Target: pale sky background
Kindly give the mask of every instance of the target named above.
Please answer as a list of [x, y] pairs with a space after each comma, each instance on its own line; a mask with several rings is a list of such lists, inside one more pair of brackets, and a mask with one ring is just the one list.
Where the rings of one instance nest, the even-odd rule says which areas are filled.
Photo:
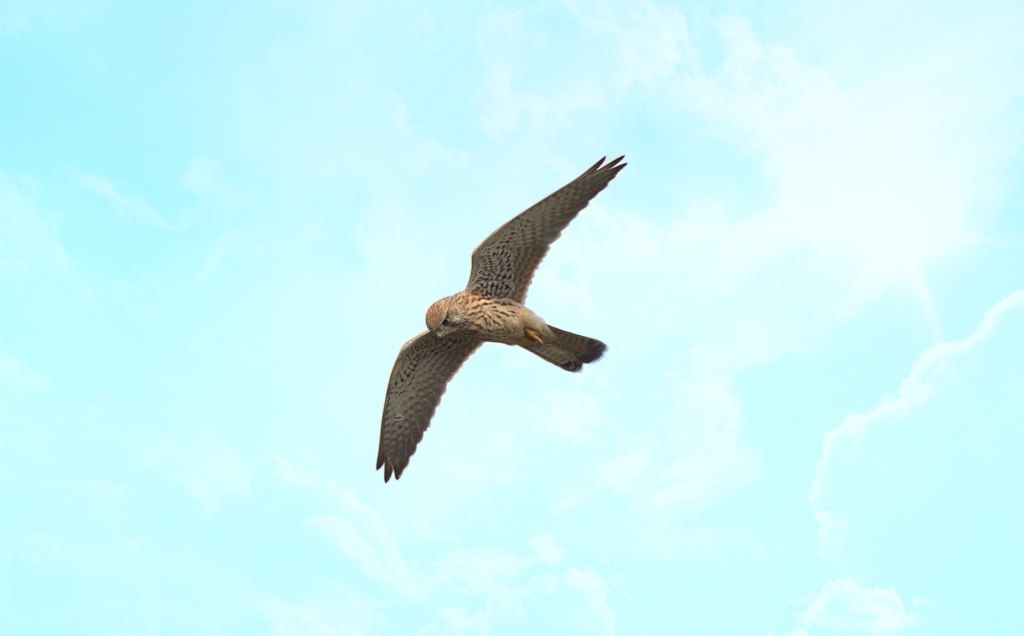
[[[1019, 3], [849, 2], [388, 2], [112, 2], [0, 2], [0, 631], [12, 635], [620, 634], [635, 635], [1022, 634], [1024, 377], [1024, 13]], [[568, 374], [522, 351], [490, 344], [454, 380], [406, 474], [386, 485], [374, 467], [386, 380], [399, 346], [420, 330], [429, 303], [464, 286], [472, 248], [497, 226], [606, 155], [626, 154], [629, 165], [564, 234], [536, 276], [529, 303], [551, 323], [607, 341], [610, 353], [580, 374]]]

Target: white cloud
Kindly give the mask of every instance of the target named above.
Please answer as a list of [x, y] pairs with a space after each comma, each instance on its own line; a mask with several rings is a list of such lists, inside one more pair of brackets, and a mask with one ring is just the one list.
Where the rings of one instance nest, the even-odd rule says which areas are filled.
[[578, 507], [592, 500], [602, 489], [615, 495], [630, 498], [650, 510], [669, 510], [678, 506], [699, 507], [728, 491], [744, 487], [758, 477], [759, 469], [758, 454], [742, 438], [742, 416], [738, 398], [729, 386], [716, 382], [684, 382], [673, 387], [671, 403], [664, 414], [652, 420], [656, 434], [644, 428], [639, 440], [594, 469], [593, 477], [585, 486], [563, 489], [551, 509], [556, 513]]
[[826, 561], [831, 561], [838, 551], [846, 545], [848, 534], [848, 523], [837, 514], [827, 511], [816, 511], [815, 516], [818, 526], [818, 536], [819, 556]]
[[543, 626], [545, 631], [615, 634], [616, 615], [608, 600], [609, 588], [607, 582], [596, 572], [569, 567], [555, 574], [531, 575], [527, 560], [494, 550], [457, 550], [438, 563], [442, 582], [458, 585], [462, 591], [477, 599], [472, 608], [454, 606], [445, 607], [439, 614], [444, 628], [437, 624], [428, 626], [422, 633], [480, 632], [488, 633], [507, 625], [514, 625], [518, 631], [536, 631], [536, 626]]
[[554, 538], [548, 535], [540, 535], [533, 537], [530, 541], [530, 546], [534, 551], [540, 561], [545, 565], [554, 566], [559, 564], [565, 558], [565, 551]]
[[598, 483], [613, 492], [621, 495], [632, 490], [643, 473], [649, 468], [651, 460], [651, 448], [646, 446], [638, 449], [628, 451], [597, 467], [596, 474]]
[[[940, 342], [926, 349], [892, 395], [865, 412], [850, 414], [825, 435], [809, 497], [818, 526], [818, 551], [825, 562], [868, 572], [892, 572], [892, 554], [909, 563], [922, 557], [929, 561], [936, 548], [948, 548], [987, 523], [1012, 528], [1012, 515], [1003, 520], [1002, 494], [1011, 492], [1014, 472], [1009, 454], [1004, 458], [983, 439], [1012, 434], [1005, 426], [1014, 419], [1018, 400], [1006, 381], [1017, 369], [995, 361], [1017, 361], [1012, 349], [1007, 349], [1024, 314], [1024, 290], [1016, 290], [992, 305], [971, 334], [959, 340]], [[889, 633], [903, 630], [917, 620], [895, 590], [863, 588], [845, 579], [836, 579], [822, 590], [801, 617], [803, 627], [820, 626], [869, 633]], [[916, 573], [927, 578], [931, 588], [956, 587], [974, 576], [976, 556], [931, 572], [919, 565]], [[853, 458], [860, 469], [844, 492], [841, 475]], [[956, 413], [965, 412], [978, 417], [966, 431]], [[971, 607], [971, 601], [954, 593], [944, 603]], [[948, 520], [950, 509], [959, 510], [958, 519]], [[975, 456], [973, 448], [986, 450]], [[951, 473], [942, 467], [956, 466]], [[998, 568], [990, 573], [998, 578]]]
[[339, 512], [314, 515], [306, 520], [307, 525], [329, 540], [339, 552], [361, 568], [365, 575], [372, 579], [389, 586], [408, 597], [418, 597], [425, 591], [420, 577], [403, 558], [397, 542], [391, 530], [374, 508], [362, 502], [352, 491], [329, 480], [324, 480], [312, 473], [293, 467], [287, 460], [278, 459], [279, 476], [286, 482], [324, 493], [330, 496]]
[[[776, 190], [776, 203], [756, 225], [758, 239], [788, 247], [810, 246], [821, 258], [847, 260], [856, 268], [857, 295], [871, 295], [890, 285], [905, 285], [919, 293], [925, 267], [936, 260], [977, 244], [982, 228], [970, 220], [980, 202], [990, 195], [987, 174], [996, 156], [998, 126], [987, 112], [1013, 89], [1003, 88], [1003, 94], [965, 88], [977, 85], [973, 65], [950, 59], [945, 48], [908, 55], [860, 81], [845, 81], [821, 67], [803, 62], [796, 52], [784, 46], [763, 43], [744, 20], [726, 20], [720, 28], [726, 45], [725, 60], [713, 73], [689, 67], [680, 88], [680, 101], [721, 125], [726, 135], [736, 136], [763, 162]], [[976, 63], [999, 62], [1000, 48], [983, 44], [971, 56]]]
[[448, 552], [436, 562], [436, 571], [440, 582], [452, 584], [466, 591], [477, 593], [494, 593], [503, 589], [506, 581], [518, 578], [529, 568], [529, 560], [501, 550], [486, 548], [464, 548]]
[[573, 112], [582, 109], [593, 107], [601, 101], [595, 89], [579, 79], [570, 80], [568, 84], [543, 92], [523, 88], [521, 76], [523, 72], [513, 51], [531, 50], [542, 45], [543, 37], [530, 28], [521, 10], [502, 10], [484, 17], [479, 26], [478, 40], [486, 67], [485, 90], [483, 97], [483, 128], [493, 134], [499, 134], [513, 130], [525, 124], [534, 126], [546, 121], [560, 121]]
[[580, 592], [584, 597], [593, 614], [599, 618], [607, 634], [614, 635], [616, 617], [615, 613], [608, 603], [608, 586], [602, 577], [593, 572], [570, 568], [565, 575], [565, 581], [569, 588]]
[[635, 85], [646, 85], [671, 79], [676, 70], [692, 55], [688, 34], [687, 22], [679, 7], [640, 0], [625, 3], [570, 0], [566, 4], [575, 19], [579, 20], [587, 33], [599, 37], [604, 47], [608, 47], [613, 70], [608, 78], [617, 89], [627, 89]]
[[690, 53], [686, 21], [678, 8], [641, 0], [630, 4], [568, 2], [566, 7], [577, 28], [572, 37], [578, 41], [572, 52], [567, 52], [532, 23], [546, 18], [525, 10], [505, 10], [488, 15], [481, 21], [478, 38], [486, 69], [482, 99], [482, 124], [487, 133], [499, 135], [518, 130], [541, 130], [570, 123], [573, 117], [582, 113], [599, 111], [618, 100], [628, 97], [635, 87], [650, 87], [667, 80]]
[[971, 335], [962, 340], [942, 342], [929, 348], [914, 365], [909, 374], [903, 381], [896, 396], [884, 399], [868, 412], [848, 415], [838, 427], [826, 433], [810, 493], [810, 501], [815, 504], [823, 495], [832, 458], [839, 449], [856, 442], [876, 426], [889, 419], [918, 407], [931, 398], [935, 379], [947, 369], [949, 364], [989, 338], [1000, 320], [1006, 314], [1024, 305], [1024, 290], [1016, 290], [998, 302], [988, 311], [979, 325]]
[[687, 381], [679, 387], [676, 394], [675, 427], [664, 432], [663, 456], [667, 455], [668, 464], [645, 489], [648, 493], [644, 498], [655, 507], [681, 503], [698, 506], [723, 491], [744, 486], [757, 477], [758, 463], [756, 453], [741, 438], [742, 416], [739, 399], [731, 387], [721, 382], [704, 382]]
[[[458, 547], [445, 550], [430, 562], [409, 563], [401, 556], [397, 542], [384, 520], [372, 507], [360, 501], [351, 491], [278, 459], [279, 474], [283, 481], [328, 495], [333, 509], [307, 517], [306, 525], [324, 536], [338, 552], [356, 564], [367, 578], [389, 586], [409, 601], [427, 601], [436, 608], [436, 620], [419, 630], [422, 634], [494, 631], [497, 627], [533, 625], [550, 619], [600, 627], [601, 632], [614, 633], [615, 613], [609, 603], [609, 585], [597, 572], [565, 564], [565, 550], [551, 535], [539, 534], [529, 539], [529, 552], [522, 553], [491, 547]], [[292, 633], [303, 625], [322, 630], [336, 629], [339, 624], [326, 610], [321, 595], [316, 602], [271, 602], [270, 612], [280, 634]]]
[[381, 605], [367, 600], [352, 591], [339, 589], [327, 589], [311, 600], [293, 601], [275, 597], [266, 598], [259, 603], [260, 609], [269, 624], [272, 633], [276, 636], [353, 636], [376, 632], [368, 626], [380, 623]]
[[166, 225], [165, 221], [160, 213], [154, 206], [142, 199], [135, 196], [125, 194], [118, 190], [107, 177], [87, 173], [76, 170], [72, 173], [74, 181], [84, 188], [98, 195], [109, 202], [123, 215], [132, 220], [159, 226]]
[[802, 629], [819, 627], [846, 633], [875, 634], [893, 634], [902, 632], [915, 623], [916, 618], [908, 609], [899, 593], [893, 588], [869, 588], [849, 579], [839, 578], [830, 581], [812, 598], [798, 618]]
[[[457, 607], [447, 607], [441, 610], [441, 618], [447, 629], [439, 633], [458, 633], [467, 632], [488, 633], [490, 625], [486, 611], [470, 611]], [[429, 625], [419, 633], [426, 635], [438, 633], [440, 628], [435, 625]]]
[[[323, 514], [309, 517], [306, 521], [306, 525], [330, 541], [339, 552], [361, 568], [369, 578], [393, 587], [404, 595], [415, 596], [420, 592], [419, 584], [415, 575], [407, 567], [395, 544], [372, 534], [381, 527], [373, 523], [380, 520], [367, 513], [361, 520], [358, 516], [349, 517], [333, 514]], [[346, 491], [344, 498], [355, 497]]]

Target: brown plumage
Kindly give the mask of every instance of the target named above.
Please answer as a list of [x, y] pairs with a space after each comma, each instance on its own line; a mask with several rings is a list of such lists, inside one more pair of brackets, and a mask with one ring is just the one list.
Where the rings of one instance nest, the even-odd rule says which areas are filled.
[[607, 348], [601, 341], [552, 327], [523, 304], [534, 273], [551, 245], [572, 220], [626, 165], [620, 157], [607, 163], [603, 158], [575, 179], [506, 223], [484, 240], [473, 252], [471, 273], [466, 289], [432, 304], [426, 314], [427, 330], [407, 342], [400, 351], [391, 373], [383, 411], [377, 469], [384, 468], [384, 480], [401, 476], [429, 424], [448, 383], [469, 356], [484, 342], [498, 342], [522, 347], [547, 361], [573, 373], [600, 358]]

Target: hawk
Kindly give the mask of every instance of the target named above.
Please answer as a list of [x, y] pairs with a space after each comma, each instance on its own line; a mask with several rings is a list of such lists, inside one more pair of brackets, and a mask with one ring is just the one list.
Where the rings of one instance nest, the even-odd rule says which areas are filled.
[[496, 342], [520, 347], [570, 372], [579, 372], [583, 365], [598, 360], [607, 348], [601, 341], [562, 330], [550, 325], [523, 304], [535, 271], [553, 243], [572, 220], [627, 165], [621, 156], [607, 163], [603, 157], [581, 175], [498, 228], [472, 252], [470, 280], [464, 290], [434, 302], [425, 313], [427, 330], [403, 344], [391, 373], [383, 409], [377, 469], [384, 468], [384, 479], [400, 478], [430, 422], [448, 383], [469, 356], [484, 342]]

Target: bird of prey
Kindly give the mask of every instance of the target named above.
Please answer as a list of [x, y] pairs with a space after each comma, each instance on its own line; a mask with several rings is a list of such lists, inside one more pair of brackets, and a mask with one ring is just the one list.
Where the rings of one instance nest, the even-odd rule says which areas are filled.
[[562, 330], [550, 325], [523, 304], [535, 271], [551, 245], [574, 218], [627, 165], [621, 156], [607, 163], [603, 157], [581, 175], [498, 228], [472, 252], [470, 280], [464, 290], [434, 302], [425, 313], [427, 330], [403, 344], [391, 372], [383, 409], [377, 469], [384, 468], [384, 479], [400, 478], [430, 422], [448, 383], [469, 356], [484, 342], [497, 342], [520, 347], [570, 372], [580, 371], [583, 365], [598, 360], [607, 348], [601, 341]]

